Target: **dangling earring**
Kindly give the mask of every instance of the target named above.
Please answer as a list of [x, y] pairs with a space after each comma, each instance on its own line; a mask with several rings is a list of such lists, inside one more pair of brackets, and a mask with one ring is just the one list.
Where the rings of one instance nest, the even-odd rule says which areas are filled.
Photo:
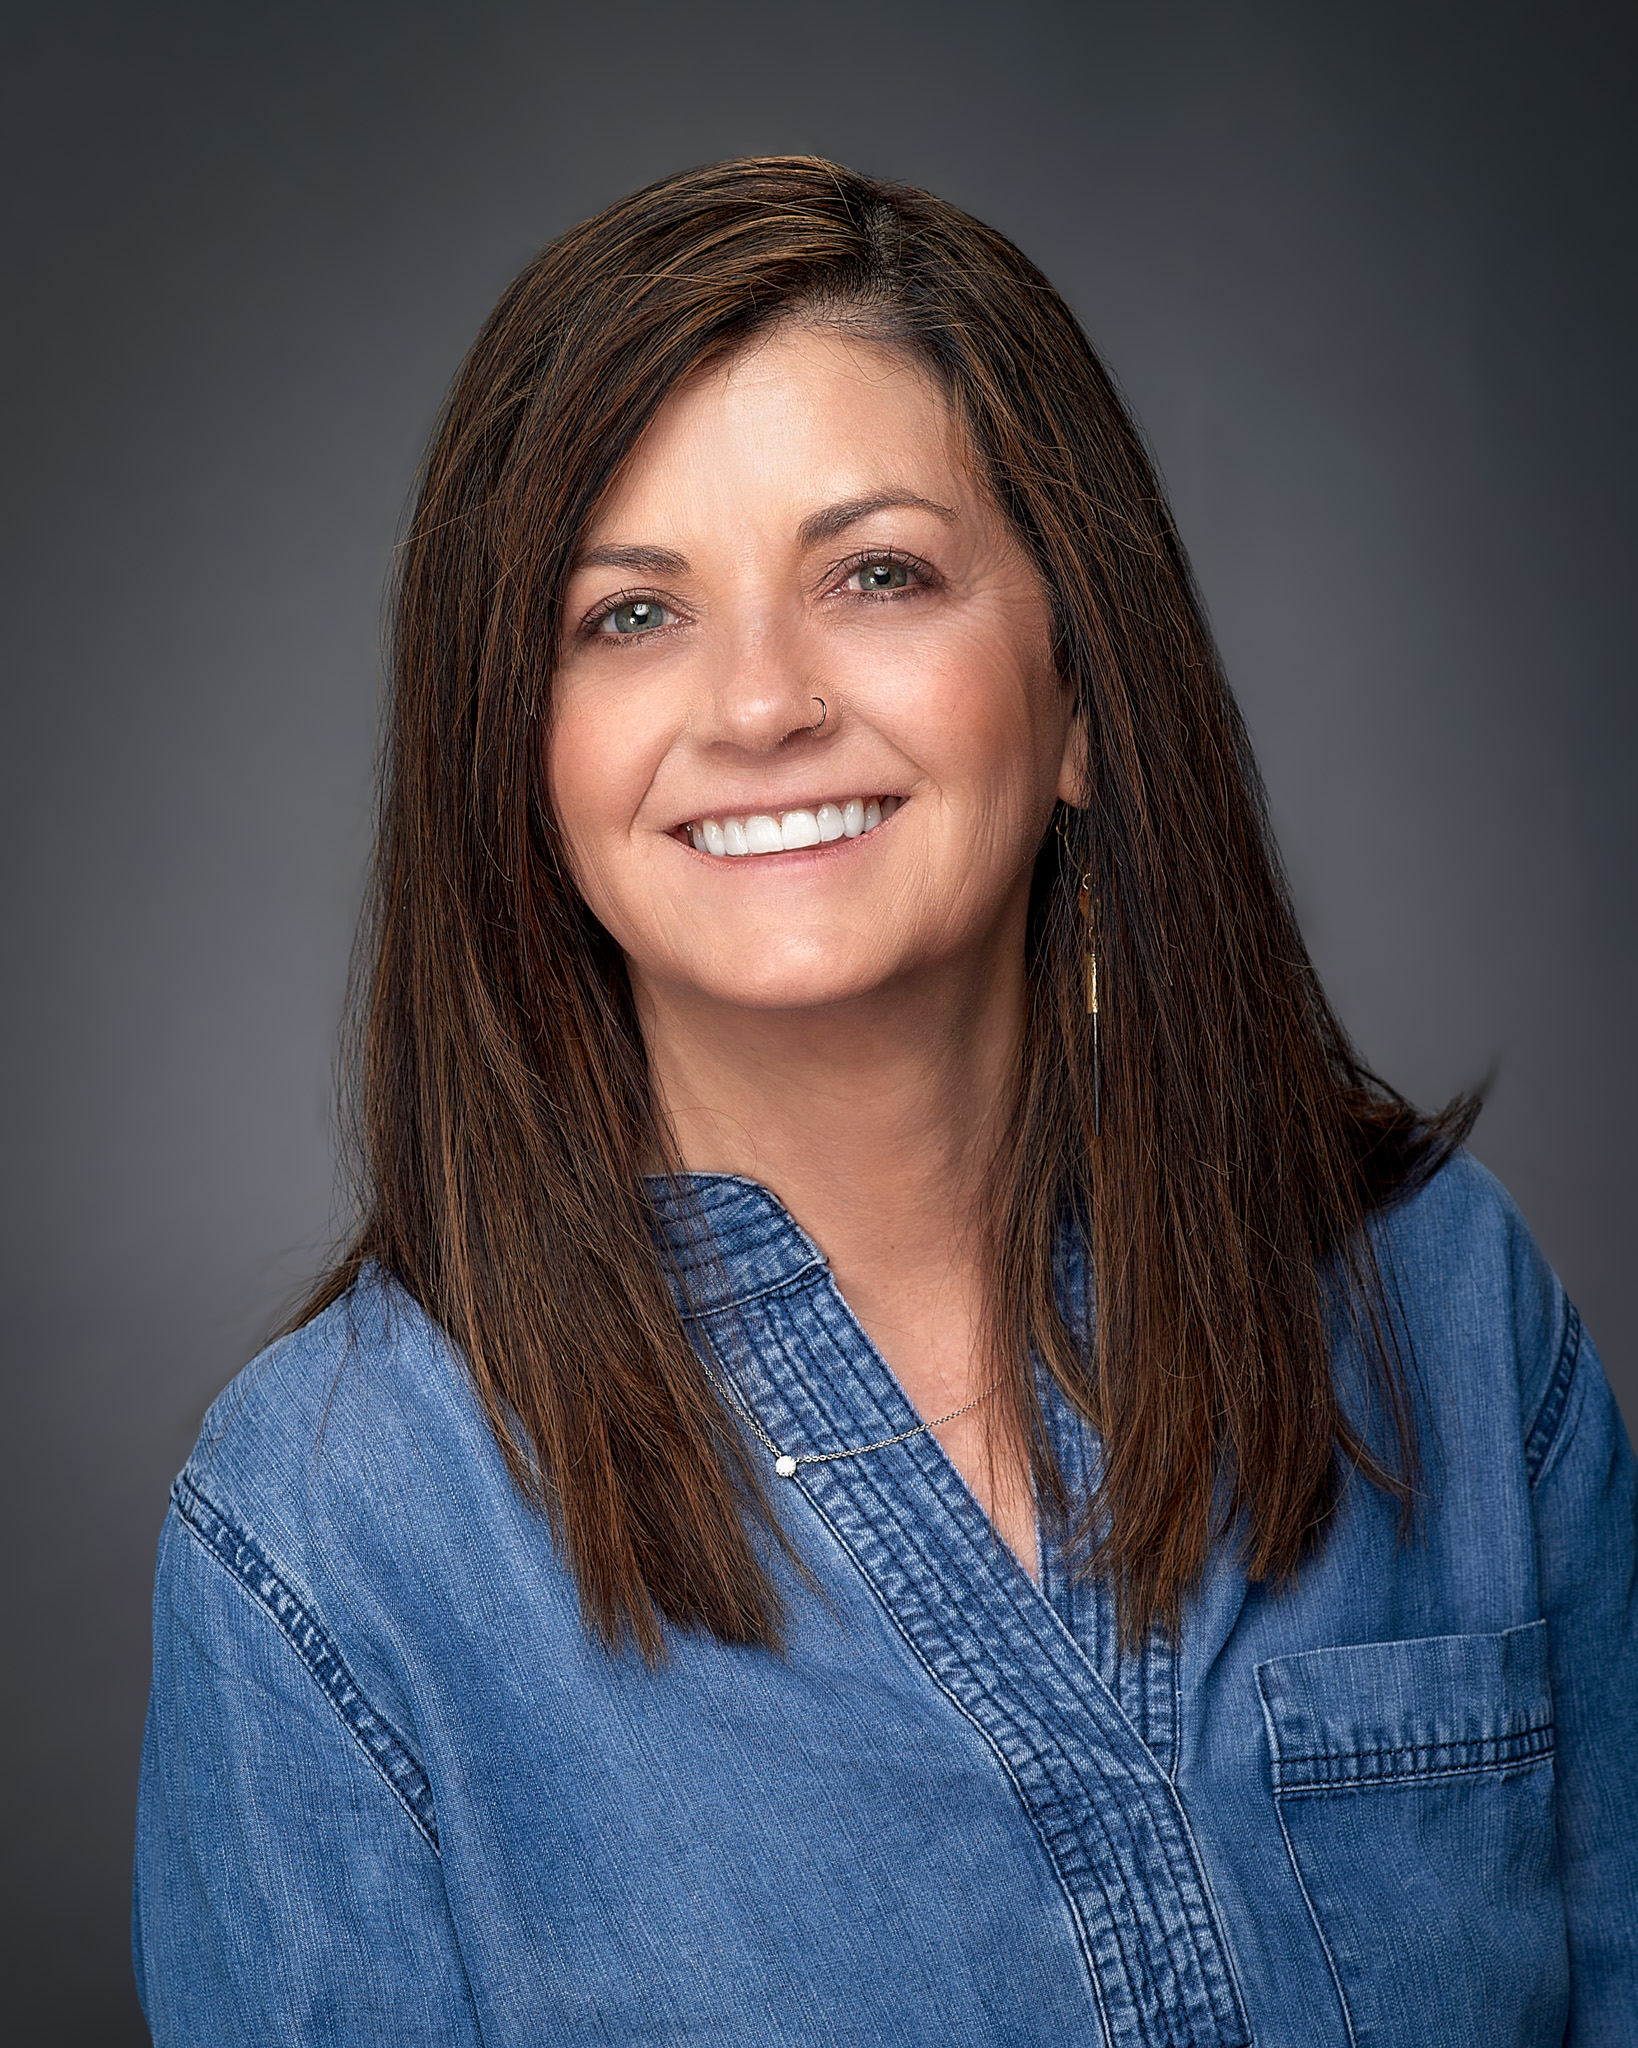
[[1101, 1136], [1101, 1051], [1097, 955], [1092, 928], [1091, 875], [1084, 874], [1081, 881], [1077, 907], [1086, 929], [1086, 946], [1084, 964], [1086, 1006], [1090, 1029], [1094, 1136]]
[[[1093, 1135], [1101, 1136], [1101, 1056], [1098, 971], [1092, 924], [1093, 907], [1091, 874], [1083, 871], [1077, 897], [1077, 912], [1085, 927], [1084, 978], [1086, 1006], [1091, 1042]], [[1066, 853], [1074, 852], [1061, 815], [1057, 823], [1058, 835]]]

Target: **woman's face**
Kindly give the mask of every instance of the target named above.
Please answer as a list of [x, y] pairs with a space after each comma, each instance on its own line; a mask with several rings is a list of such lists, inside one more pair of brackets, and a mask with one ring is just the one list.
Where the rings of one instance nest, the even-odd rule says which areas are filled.
[[1031, 868], [1057, 797], [1078, 798], [1070, 701], [1049, 659], [1049, 606], [1041, 579], [971, 469], [961, 435], [937, 386], [909, 359], [827, 329], [790, 324], [675, 392], [657, 415], [586, 532], [570, 581], [547, 755], [551, 794], [583, 896], [628, 957], [639, 996], [785, 1011], [844, 1002], [1020, 949]]

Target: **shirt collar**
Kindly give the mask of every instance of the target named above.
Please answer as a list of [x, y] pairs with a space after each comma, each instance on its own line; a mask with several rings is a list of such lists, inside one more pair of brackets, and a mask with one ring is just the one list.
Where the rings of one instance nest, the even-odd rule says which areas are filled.
[[769, 1189], [743, 1176], [711, 1173], [685, 1173], [673, 1176], [649, 1176], [647, 1185], [661, 1240], [688, 1313], [705, 1313], [778, 1289], [804, 1273], [827, 1265], [823, 1254]]
[[[803, 1274], [829, 1265], [823, 1253], [768, 1188], [744, 1176], [714, 1173], [684, 1173], [672, 1176], [649, 1175], [647, 1183], [660, 1237], [688, 1313], [707, 1313], [779, 1288]], [[1072, 1332], [1084, 1343], [1090, 1340], [1092, 1323], [1090, 1274], [1084, 1234], [1071, 1220], [1059, 1232], [1054, 1267], [1060, 1308]]]

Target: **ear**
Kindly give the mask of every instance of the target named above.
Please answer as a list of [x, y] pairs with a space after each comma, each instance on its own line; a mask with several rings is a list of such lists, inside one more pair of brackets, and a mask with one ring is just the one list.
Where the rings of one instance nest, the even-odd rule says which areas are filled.
[[1087, 730], [1083, 718], [1078, 714], [1071, 719], [1066, 735], [1056, 794], [1060, 801], [1073, 808], [1082, 809], [1088, 805], [1088, 781], [1089, 759]]

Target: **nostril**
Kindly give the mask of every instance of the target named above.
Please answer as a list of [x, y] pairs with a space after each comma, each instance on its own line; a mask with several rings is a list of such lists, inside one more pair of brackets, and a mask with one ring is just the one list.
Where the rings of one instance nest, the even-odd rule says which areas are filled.
[[787, 744], [801, 737], [815, 736], [826, 727], [829, 716], [827, 700], [813, 694], [809, 700], [810, 706], [817, 707], [817, 716], [810, 722], [794, 726], [783, 735], [780, 745]]

